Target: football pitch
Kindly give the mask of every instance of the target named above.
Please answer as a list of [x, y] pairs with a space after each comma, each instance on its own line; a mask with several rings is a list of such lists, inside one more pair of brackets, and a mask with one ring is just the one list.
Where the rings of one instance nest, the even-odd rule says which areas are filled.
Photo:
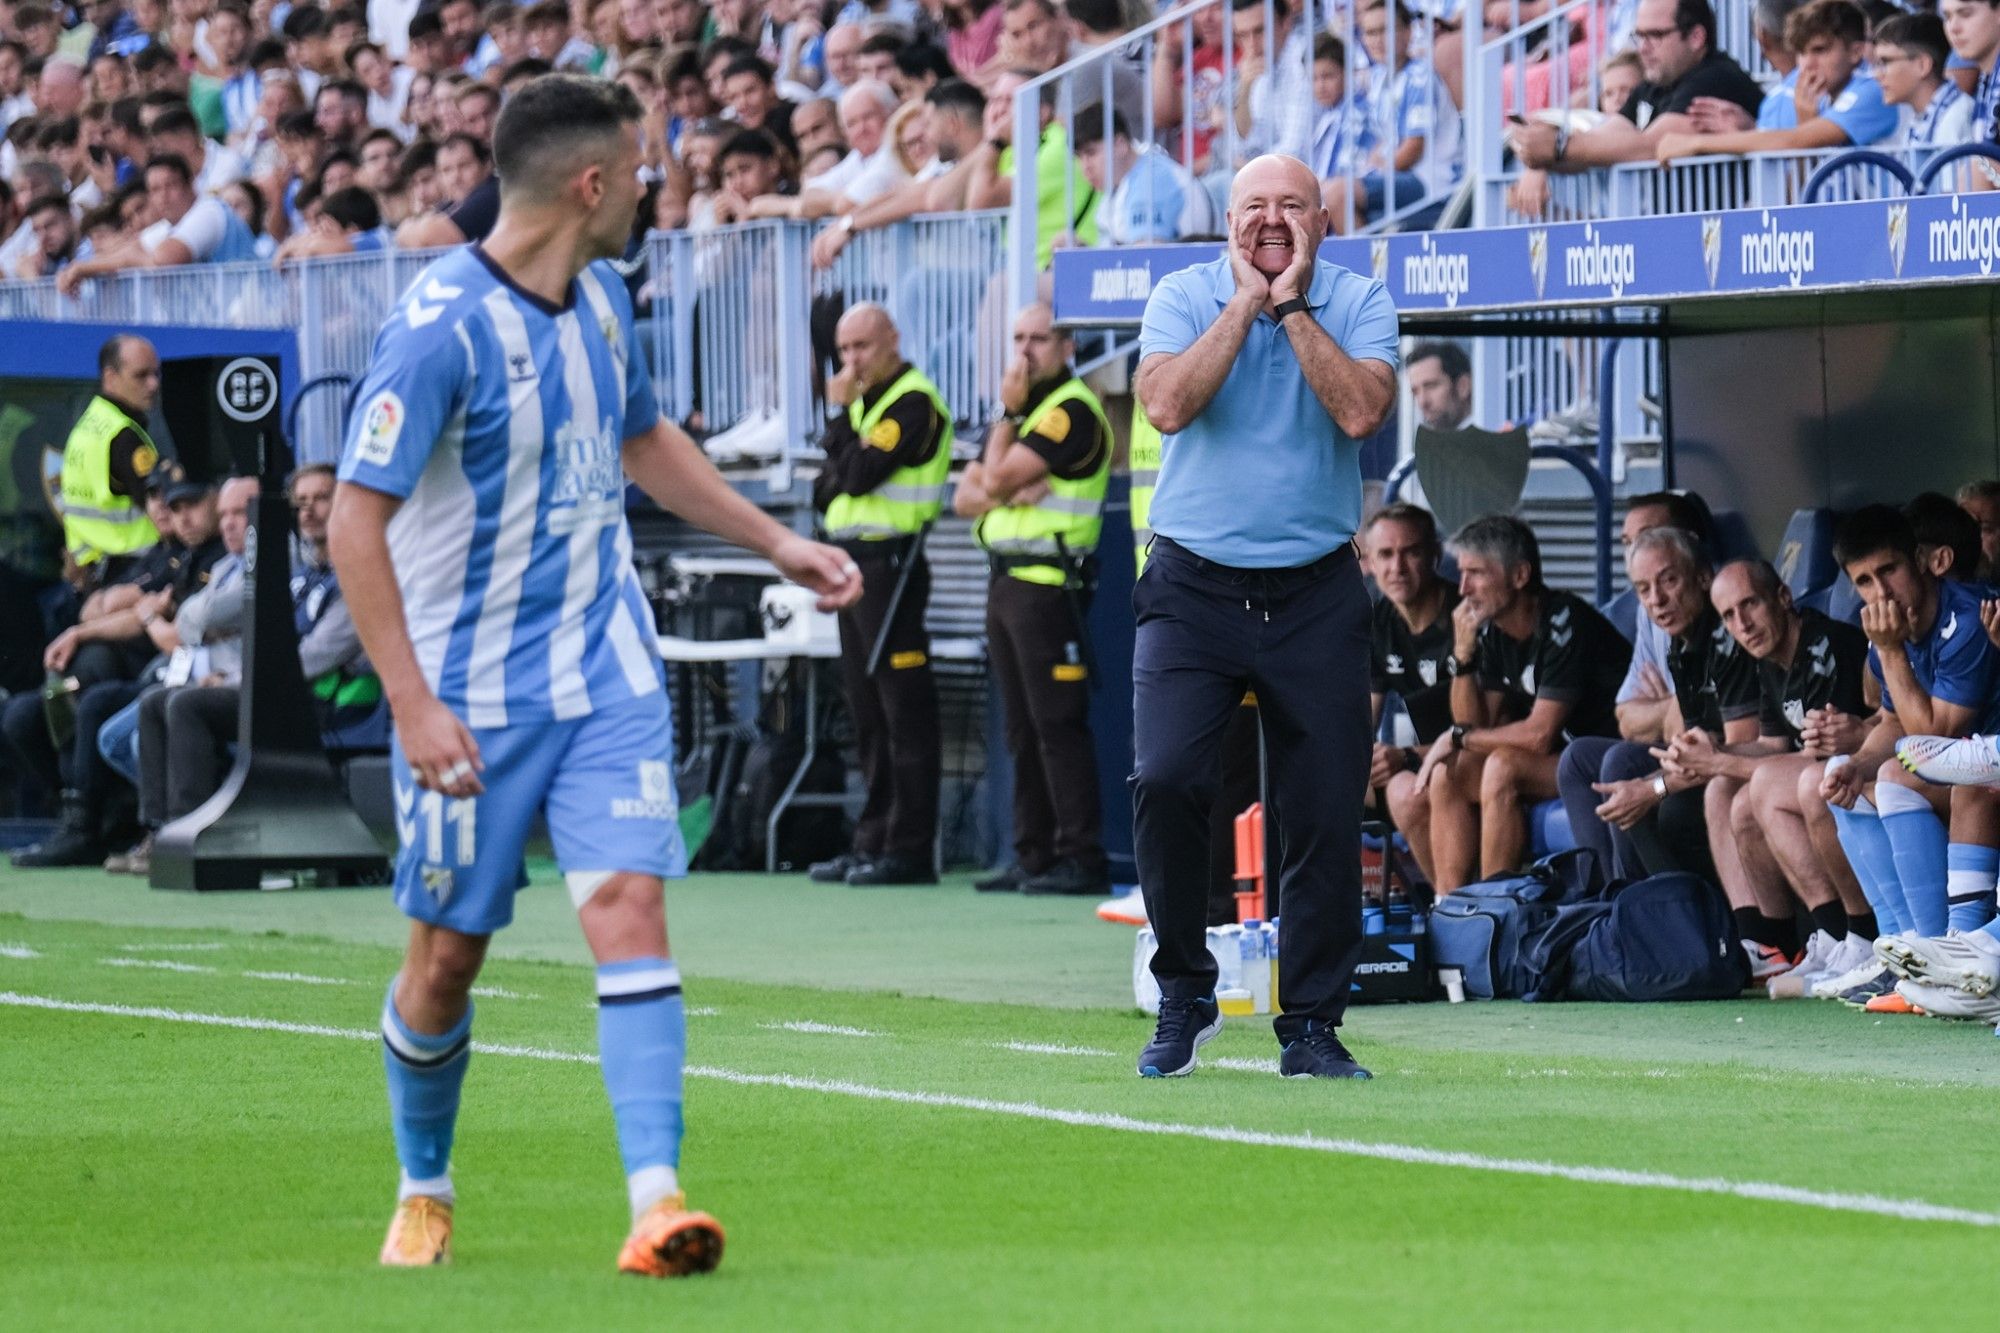
[[483, 977], [458, 1145], [456, 1264], [446, 1271], [385, 1271], [374, 1265], [395, 1180], [375, 1022], [403, 928], [385, 892], [179, 896], [90, 872], [0, 872], [0, 1328], [1384, 1328], [1880, 1328], [1885, 1308], [1869, 1292], [1954, 1301], [1972, 1296], [2000, 1238], [2000, 1164], [1990, 1150], [2000, 1047], [1986, 1027], [1859, 1015], [1825, 1002], [1636, 1006], [1429, 1005], [1356, 1010], [1347, 1032], [1373, 1083], [1282, 1082], [1266, 1019], [1232, 1021], [1190, 1080], [1140, 1081], [1131, 1065], [1151, 1026], [1129, 1006], [1130, 931], [1094, 921], [1088, 902], [977, 897], [956, 880], [939, 889], [862, 891], [752, 876], [708, 876], [670, 887], [669, 921], [691, 1008], [684, 1184], [729, 1232], [719, 1272], [674, 1284], [618, 1277], [611, 1267], [628, 1219], [609, 1113], [595, 1067], [591, 973], [554, 871], [543, 864]]

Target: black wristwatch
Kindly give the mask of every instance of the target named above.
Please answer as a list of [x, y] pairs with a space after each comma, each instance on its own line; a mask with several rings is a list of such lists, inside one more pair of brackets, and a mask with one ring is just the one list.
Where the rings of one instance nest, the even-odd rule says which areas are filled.
[[1447, 657], [1445, 667], [1447, 676], [1454, 679], [1473, 670], [1475, 664], [1474, 660], [1462, 660], [1454, 654]]
[[1451, 748], [1455, 751], [1463, 750], [1466, 736], [1470, 728], [1464, 724], [1455, 724], [1450, 728]]
[[1306, 311], [1310, 308], [1307, 300], [1302, 296], [1293, 298], [1277, 305], [1274, 309], [1274, 318], [1280, 323], [1290, 315]]
[[1413, 773], [1419, 771], [1422, 765], [1422, 755], [1415, 747], [1404, 747], [1402, 752], [1404, 770]]

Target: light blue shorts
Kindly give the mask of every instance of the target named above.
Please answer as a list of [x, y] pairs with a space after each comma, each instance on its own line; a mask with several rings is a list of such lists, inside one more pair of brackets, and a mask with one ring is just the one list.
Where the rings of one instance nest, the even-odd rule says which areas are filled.
[[472, 731], [483, 762], [483, 795], [459, 800], [419, 788], [397, 743], [391, 757], [400, 848], [395, 870], [395, 900], [406, 916], [468, 934], [488, 935], [512, 921], [514, 894], [525, 885], [524, 846], [537, 811], [544, 815], [559, 866], [568, 875], [621, 872], [676, 878], [687, 873], [673, 774], [671, 716], [666, 694], [657, 692], [572, 719]]

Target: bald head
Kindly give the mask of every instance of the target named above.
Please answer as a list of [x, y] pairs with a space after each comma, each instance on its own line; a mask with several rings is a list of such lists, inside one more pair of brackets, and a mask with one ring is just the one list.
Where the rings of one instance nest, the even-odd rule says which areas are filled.
[[843, 314], [836, 327], [836, 349], [844, 371], [852, 375], [864, 389], [877, 387], [886, 382], [901, 364], [899, 334], [886, 309], [874, 302], [862, 302], [851, 307]]
[[1291, 266], [1298, 241], [1292, 227], [1296, 223], [1308, 252], [1316, 254], [1329, 226], [1317, 177], [1302, 161], [1286, 155], [1270, 154], [1253, 159], [1236, 174], [1231, 187], [1228, 223], [1230, 234], [1250, 257], [1254, 266], [1268, 277], [1275, 277]]
[[224, 483], [219, 492], [217, 507], [218, 526], [226, 548], [231, 554], [240, 555], [244, 553], [251, 509], [259, 491], [258, 480], [252, 477], [232, 477]]
[[85, 73], [81, 66], [67, 59], [51, 59], [44, 66], [37, 89], [37, 106], [43, 114], [59, 118], [78, 115], [83, 105], [85, 88]]
[[1066, 370], [1074, 349], [1070, 336], [1054, 326], [1052, 309], [1046, 304], [1037, 302], [1026, 307], [1016, 316], [1013, 327], [1013, 349], [1016, 356], [1025, 364], [1029, 381], [1032, 385], [1052, 378]]

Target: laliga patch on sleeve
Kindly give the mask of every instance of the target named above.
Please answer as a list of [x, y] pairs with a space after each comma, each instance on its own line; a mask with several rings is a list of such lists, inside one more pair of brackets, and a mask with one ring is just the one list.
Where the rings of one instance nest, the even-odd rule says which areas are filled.
[[1852, 90], [1847, 90], [1833, 103], [1834, 109], [1845, 112], [1850, 110], [1856, 105], [1858, 100], [1857, 93]]
[[867, 442], [871, 447], [887, 452], [895, 449], [900, 442], [901, 432], [899, 424], [892, 419], [885, 418], [872, 427], [868, 433]]
[[382, 390], [364, 408], [356, 446], [356, 455], [359, 461], [378, 467], [387, 466], [391, 461], [406, 418], [405, 406], [399, 396], [390, 390]]
[[1048, 410], [1036, 425], [1033, 432], [1055, 443], [1062, 443], [1071, 431], [1072, 425], [1068, 412], [1064, 407], [1058, 406]]

